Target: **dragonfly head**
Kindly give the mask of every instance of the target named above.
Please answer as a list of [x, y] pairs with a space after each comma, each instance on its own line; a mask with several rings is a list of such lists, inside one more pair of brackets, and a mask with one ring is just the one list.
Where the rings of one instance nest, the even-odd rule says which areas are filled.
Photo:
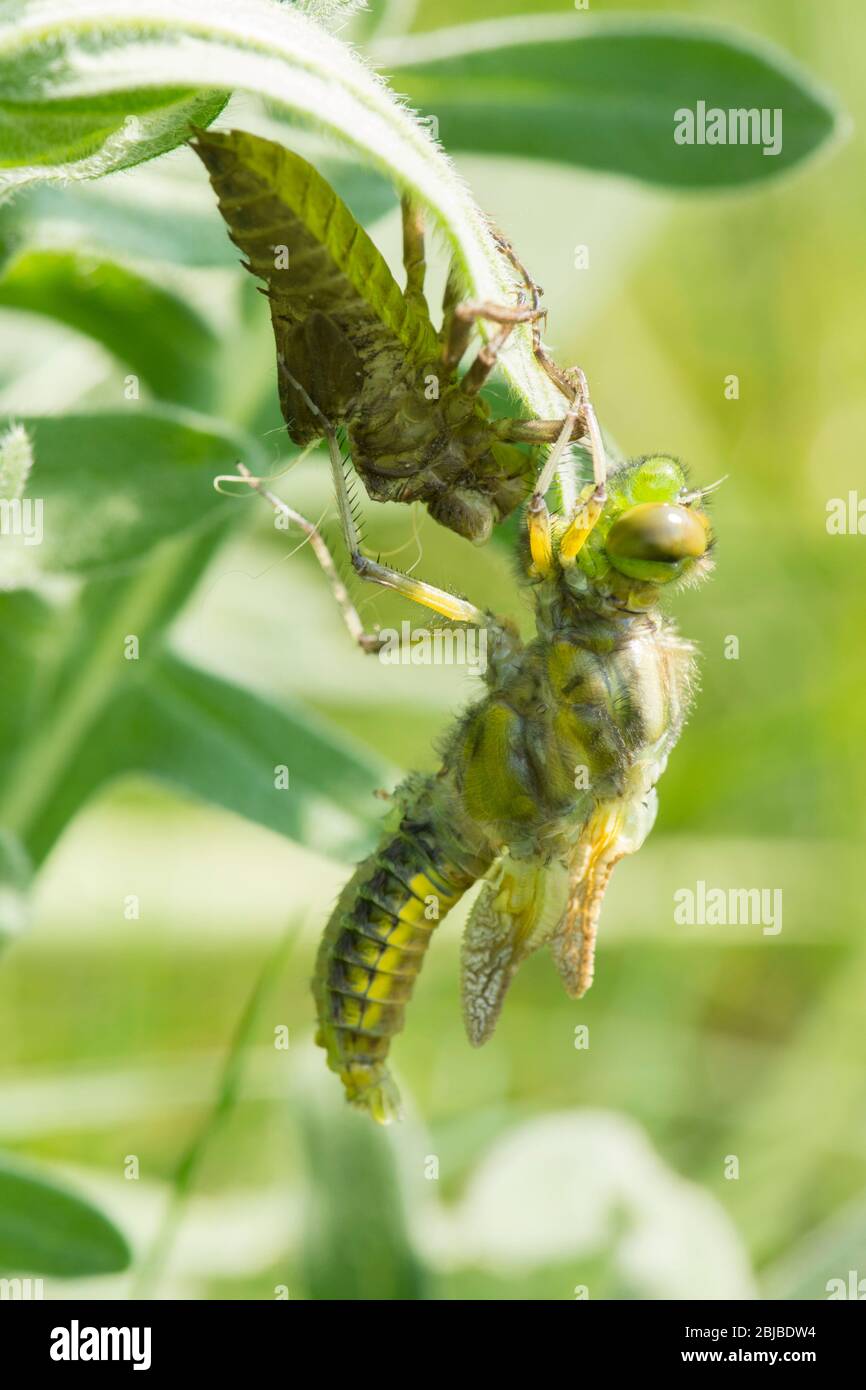
[[[633, 460], [612, 471], [607, 480], [607, 500], [600, 518], [576, 558], [574, 578], [580, 588], [588, 581], [620, 603], [638, 607], [650, 607], [667, 586], [694, 583], [706, 574], [711, 566], [712, 530], [703, 499], [709, 490], [690, 487], [683, 465], [668, 455], [652, 455]], [[570, 578], [563, 565], [564, 578]]]
[[610, 521], [605, 538], [605, 550], [612, 565], [625, 576], [664, 584], [680, 577], [706, 555], [711, 541], [708, 515], [701, 505], [703, 494], [690, 488], [681, 465], [674, 458], [658, 455], [640, 459], [614, 475], [609, 489], [610, 500], [605, 512]]

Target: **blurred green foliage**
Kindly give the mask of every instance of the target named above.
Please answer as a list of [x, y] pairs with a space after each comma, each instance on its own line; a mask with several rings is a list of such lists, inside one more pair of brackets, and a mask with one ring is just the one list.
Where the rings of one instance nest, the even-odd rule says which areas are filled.
[[[676, 600], [679, 626], [702, 646], [702, 694], [662, 784], [660, 822], [640, 857], [618, 869], [603, 916], [597, 984], [578, 1007], [563, 997], [546, 958], [525, 966], [492, 1043], [476, 1054], [461, 1036], [457, 991], [459, 922], [444, 924], [394, 1054], [413, 1112], [400, 1132], [381, 1135], [341, 1110], [336, 1081], [309, 1052], [313, 1016], [307, 985], [318, 931], [353, 853], [374, 833], [377, 805], [366, 793], [398, 767], [434, 767], [436, 734], [475, 687], [456, 671], [379, 667], [350, 648], [312, 558], [250, 501], [224, 501], [209, 524], [162, 541], [149, 571], [111, 565], [59, 611], [56, 594], [86, 562], [88, 527], [140, 538], [140, 513], [179, 517], [168, 466], [174, 429], [210, 442], [189, 469], [222, 471], [241, 429], [259, 467], [279, 474], [291, 457], [277, 412], [266, 306], [224, 256], [204, 183], [185, 151], [106, 183], [35, 192], [0, 214], [13, 256], [0, 283], [7, 346], [0, 348], [0, 404], [15, 417], [118, 409], [127, 371], [142, 372], [141, 426], [156, 436], [148, 456], [70, 436], [88, 483], [87, 516], [70, 512], [45, 592], [0, 594], [4, 782], [35, 721], [52, 735], [18, 784], [22, 814], [0, 857], [9, 927], [19, 928], [27, 861], [52, 851], [38, 885], [33, 932], [7, 950], [0, 973], [0, 1145], [75, 1170], [143, 1251], [153, 1240], [182, 1154], [207, 1122], [227, 1047], [271, 947], [292, 917], [301, 933], [250, 1034], [237, 1103], [207, 1148], [161, 1291], [197, 1297], [523, 1298], [716, 1296], [824, 1297], [826, 1280], [866, 1266], [866, 940], [859, 869], [866, 787], [861, 538], [826, 534], [826, 501], [863, 485], [862, 328], [866, 307], [863, 91], [855, 60], [866, 39], [866, 16], [841, 3], [605, 4], [604, 8], [728, 21], [777, 42], [836, 94], [855, 119], [855, 138], [795, 176], [740, 195], [688, 196], [512, 157], [458, 156], [460, 171], [544, 285], [556, 357], [585, 367], [601, 417], [627, 453], [667, 449], [689, 460], [699, 483], [730, 474], [716, 501], [717, 572], [707, 587]], [[369, 546], [526, 622], [505, 548], [476, 551], [407, 510], [367, 506]], [[782, 887], [784, 930], [673, 926], [672, 893], [700, 878], [721, 886]], [[308, 753], [303, 796], [290, 812], [263, 804], [260, 782], [278, 740]], [[310, 516], [330, 505], [323, 460], [311, 457], [278, 481], [281, 494]], [[126, 347], [104, 313], [100, 264], [83, 314], [81, 253], [116, 258]], [[39, 293], [22, 303], [35, 260], [17, 255], [21, 236], [66, 275], [50, 324]], [[417, 30], [491, 17], [483, 0], [422, 0]], [[56, 420], [32, 431], [59, 499], [71, 493]], [[133, 673], [103, 659], [130, 630], [154, 641]], [[391, 624], [409, 615], [397, 598], [359, 593], [366, 620]], [[135, 329], [157, 296], [169, 304], [171, 341]], [[548, 11], [550, 0], [498, 0], [499, 15]], [[394, 215], [375, 225], [376, 240], [396, 263]], [[185, 370], [208, 341], [222, 345], [212, 369]], [[87, 1281], [80, 1292], [122, 1296], [124, 1279]], [[181, 413], [177, 402], [216, 414], [224, 433]], [[589, 246], [590, 269], [575, 270], [575, 246]], [[129, 777], [150, 768], [172, 789]], [[177, 198], [178, 222], [153, 214]], [[589, 1049], [574, 1046], [579, 1024], [589, 1027]]]

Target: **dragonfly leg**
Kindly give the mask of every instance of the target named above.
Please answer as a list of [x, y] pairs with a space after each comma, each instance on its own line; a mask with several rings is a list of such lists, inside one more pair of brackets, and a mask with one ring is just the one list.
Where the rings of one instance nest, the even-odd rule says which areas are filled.
[[573, 384], [573, 402], [562, 419], [557, 421], [509, 420], [500, 422], [500, 436], [512, 441], [535, 442], [552, 442], [553, 446], [538, 477], [528, 508], [527, 516], [532, 554], [537, 568], [543, 561], [543, 554], [549, 546], [549, 523], [544, 498], [571, 442], [581, 432], [587, 436], [593, 467], [593, 482], [581, 494], [567, 528], [561, 537], [558, 552], [561, 561], [573, 561], [600, 517], [607, 497], [606, 483], [607, 469], [603, 441], [584, 374], [578, 367], [561, 376]]
[[538, 576], [543, 577], [551, 572], [553, 565], [553, 556], [550, 515], [544, 497], [533, 495], [527, 507], [527, 527], [530, 550], [534, 571]]
[[441, 339], [443, 343], [443, 364], [449, 372], [456, 368], [467, 346], [473, 325], [480, 317], [502, 324], [501, 332], [482, 347], [462, 382], [463, 390], [470, 394], [477, 393], [493, 369], [499, 354], [516, 323], [531, 322], [534, 352], [542, 352], [539, 323], [546, 317], [546, 310], [539, 308], [543, 290], [532, 278], [507, 239], [491, 221], [490, 229], [498, 247], [517, 271], [526, 289], [520, 292], [518, 306], [462, 303], [460, 279], [455, 259], [451, 262], [443, 303], [444, 312]]
[[535, 321], [532, 326], [533, 353], [539, 364], [554, 384], [566, 398], [571, 399], [582, 380], [585, 389], [585, 379], [580, 368], [561, 369], [548, 353], [542, 342], [539, 322]]
[[420, 580], [414, 579], [363, 554], [360, 547], [360, 536], [352, 510], [346, 482], [345, 467], [336, 433], [330, 429], [326, 435], [331, 463], [333, 479], [344, 536], [352, 565], [359, 577], [399, 593], [413, 601], [453, 621], [469, 623], [481, 627], [487, 627], [490, 620], [486, 614], [468, 601]]
[[541, 286], [534, 280], [525, 266], [516, 253], [512, 244], [496, 225], [488, 217], [488, 224], [499, 249], [518, 273], [524, 284], [534, 307], [538, 307], [544, 292]]
[[[600, 518], [607, 498], [607, 464], [602, 436], [590, 397], [587, 383], [583, 372], [575, 368], [573, 374], [578, 383], [580, 410], [589, 444], [593, 468], [593, 483], [586, 487], [578, 499], [578, 503], [560, 540], [558, 551], [560, 562], [566, 564], [573, 562]], [[556, 452], [556, 445], [551, 453]]]
[[460, 284], [453, 261], [448, 278], [444, 300], [444, 316], [441, 334], [443, 367], [450, 374], [456, 369], [468, 346], [473, 328], [481, 319], [500, 326], [502, 330], [480, 351], [478, 365], [474, 364], [464, 379], [464, 387], [472, 393], [477, 392], [494, 366], [499, 352], [516, 324], [536, 321], [546, 313], [535, 304], [526, 304], [524, 292], [520, 291], [520, 302], [514, 305], [502, 305], [487, 301], [465, 301], [460, 298]]
[[497, 420], [495, 427], [497, 435], [507, 442], [537, 444], [559, 444], [567, 420], [571, 421], [571, 436], [564, 441], [563, 447], [585, 434], [589, 437], [593, 458], [595, 482], [603, 480], [606, 470], [602, 440], [590, 398], [585, 375], [580, 368], [574, 367], [564, 372], [542, 350], [541, 354], [550, 365], [550, 375], [572, 404], [565, 416], [553, 419], [522, 418]]
[[367, 632], [342, 580], [327, 544], [317, 526], [280, 499], [264, 485], [263, 480], [253, 475], [243, 463], [238, 463], [236, 475], [224, 475], [215, 479], [215, 483], [241, 481], [257, 492], [272, 506], [275, 512], [305, 533], [313, 552], [328, 581], [350, 636], [362, 650], [368, 653], [379, 652], [386, 641], [376, 633]]
[[[565, 447], [575, 437], [581, 415], [590, 438], [593, 455], [595, 486], [603, 488], [606, 471], [600, 435], [590, 401], [586, 380], [581, 368], [561, 369], [545, 350], [541, 336], [541, 325], [547, 316], [540, 312], [531, 322], [533, 353], [539, 364], [557, 388], [569, 401], [581, 403], [581, 409], [575, 412], [574, 405], [563, 420], [546, 420], [528, 419], [500, 421], [500, 436], [509, 442], [538, 444], [551, 443], [558, 447], [553, 451], [555, 462], [552, 468], [548, 462], [546, 487], [537, 486], [530, 512], [530, 541], [534, 525], [537, 534], [544, 529], [537, 495], [546, 492]], [[501, 251], [521, 276], [534, 308], [538, 309], [543, 290], [534, 280], [505, 236], [491, 223], [491, 229]], [[575, 433], [563, 440], [564, 424], [570, 418]]]
[[466, 622], [481, 627], [489, 626], [490, 618], [473, 604], [446, 591], [411, 577], [371, 559], [361, 551], [361, 537], [353, 512], [346, 480], [345, 465], [335, 428], [291, 374], [282, 359], [278, 358], [279, 367], [294, 389], [302, 395], [310, 410], [318, 417], [328, 448], [334, 486], [342, 530], [353, 568], [360, 577], [383, 587], [389, 588], [453, 621]]
[[[519, 304], [513, 307], [461, 302], [459, 277], [456, 264], [452, 259], [443, 303], [444, 315], [441, 336], [443, 343], [443, 364], [450, 372], [456, 368], [467, 346], [473, 325], [480, 317], [503, 325], [501, 332], [482, 348], [462, 382], [463, 389], [471, 394], [476, 393], [492, 371], [498, 355], [516, 323], [527, 322], [531, 325], [533, 352], [540, 365], [564, 396], [571, 399], [575, 393], [578, 370], [568, 371], [560, 368], [543, 347], [541, 325], [546, 320], [547, 310], [541, 307], [542, 287], [534, 280], [506, 237], [493, 223], [489, 222], [491, 232], [499, 249], [517, 272], [523, 283]], [[517, 442], [553, 442], [558, 436], [557, 422], [526, 421], [514, 423], [535, 426], [531, 432], [507, 436]], [[554, 432], [544, 432], [539, 426], [550, 426]]]
[[461, 279], [456, 259], [452, 257], [449, 267], [442, 303], [443, 317], [439, 338], [442, 345], [442, 357], [443, 365], [449, 373], [455, 369], [459, 358], [453, 362], [445, 345], [450, 342], [454, 329], [454, 319], [457, 306], [462, 302], [463, 290]]
[[[448, 334], [443, 350], [443, 361], [448, 370], [454, 370], [460, 361], [468, 345], [473, 327], [482, 320], [508, 327], [509, 333], [519, 323], [531, 323], [537, 318], [543, 316], [546, 311], [524, 303], [508, 306], [486, 301], [463, 301], [455, 307]], [[504, 343], [508, 333], [500, 335]], [[495, 360], [495, 356], [488, 369], [488, 374]]]
[[[546, 319], [546, 309], [531, 320], [531, 327], [533, 352], [539, 364], [564, 396], [570, 400], [574, 395], [576, 386], [575, 369], [571, 372], [561, 369], [549, 355], [543, 345], [541, 335], [541, 327]], [[505, 235], [491, 222], [490, 227], [499, 249], [521, 277], [534, 309], [538, 310], [543, 293], [542, 287], [534, 280]]]
[[[540, 347], [535, 354], [542, 366], [548, 367], [551, 378], [572, 404], [566, 416], [553, 419], [523, 418], [505, 418], [496, 422], [495, 429], [498, 436], [505, 441], [513, 443], [526, 443], [536, 445], [560, 443], [566, 421], [570, 421], [571, 432], [562, 445], [562, 449], [585, 433], [589, 434], [591, 444], [595, 447], [589, 419], [595, 420], [585, 376], [581, 369], [576, 367], [563, 372]], [[595, 467], [595, 456], [593, 456], [594, 470], [598, 482], [599, 474]], [[598, 433], [598, 447], [601, 448], [601, 437]], [[598, 432], [597, 424], [593, 427]]]
[[469, 368], [461, 380], [461, 390], [468, 395], [476, 395], [490, 375], [496, 364], [500, 352], [515, 326], [515, 320], [503, 325], [498, 333], [482, 345]]
[[426, 269], [423, 216], [420, 207], [408, 195], [404, 195], [401, 202], [403, 245], [403, 262], [406, 274], [405, 297], [417, 301], [426, 313], [427, 307], [424, 292]]
[[[580, 369], [563, 370], [557, 365], [544, 348], [541, 337], [541, 325], [546, 317], [546, 313], [533, 320], [531, 326], [533, 350], [535, 357], [547, 375], [568, 400], [573, 397], [583, 375]], [[491, 227], [499, 248], [522, 278], [532, 301], [534, 307], [538, 307], [543, 293], [542, 287], [535, 282], [507, 239], [496, 227]]]

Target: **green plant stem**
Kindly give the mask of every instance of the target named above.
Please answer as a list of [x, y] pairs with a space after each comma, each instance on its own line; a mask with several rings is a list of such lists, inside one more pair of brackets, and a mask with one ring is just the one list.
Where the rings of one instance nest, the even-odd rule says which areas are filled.
[[248, 997], [229, 1047], [212, 1107], [180, 1158], [172, 1178], [170, 1198], [161, 1224], [153, 1243], [141, 1263], [132, 1293], [132, 1298], [150, 1298], [168, 1260], [180, 1226], [189, 1194], [208, 1147], [234, 1108], [240, 1092], [243, 1077], [245, 1056], [264, 1002], [282, 972], [297, 934], [296, 924], [292, 923], [264, 964]]

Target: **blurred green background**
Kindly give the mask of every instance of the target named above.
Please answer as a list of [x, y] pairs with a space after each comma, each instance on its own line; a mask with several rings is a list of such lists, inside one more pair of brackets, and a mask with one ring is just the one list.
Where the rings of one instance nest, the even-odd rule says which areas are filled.
[[[866, 190], [862, 176], [866, 13], [846, 0], [703, 0], [689, 5], [593, 4], [593, 13], [666, 12], [722, 21], [775, 40], [836, 93], [856, 123], [852, 139], [786, 180], [747, 193], [686, 196], [541, 163], [461, 157], [457, 166], [543, 285], [550, 312], [547, 340], [559, 361], [583, 365], [600, 416], [627, 454], [666, 450], [688, 460], [699, 483], [730, 475], [716, 500], [717, 570], [708, 585], [675, 600], [680, 629], [701, 646], [702, 693], [660, 789], [660, 821], [642, 853], [618, 868], [604, 908], [595, 987], [578, 1005], [564, 997], [545, 952], [522, 968], [492, 1043], [475, 1053], [462, 1036], [458, 997], [459, 912], [438, 933], [393, 1057], [410, 1114], [402, 1128], [382, 1135], [342, 1109], [336, 1082], [313, 1047], [309, 978], [318, 935], [348, 867], [234, 817], [133, 779], [100, 793], [60, 840], [39, 882], [36, 922], [0, 967], [0, 1147], [62, 1165], [145, 1251], [154, 1240], [177, 1164], [211, 1108], [224, 1055], [255, 982], [289, 921], [297, 931], [253, 1025], [237, 1104], [208, 1145], [156, 1293], [183, 1297], [532, 1298], [825, 1296], [826, 1280], [866, 1269], [866, 949], [861, 868], [865, 786], [862, 538], [826, 534], [826, 502], [864, 485], [863, 323], [866, 318]], [[383, 667], [351, 649], [314, 562], [246, 499], [249, 521], [217, 555], [175, 627], [174, 646], [199, 665], [278, 700], [292, 695], [383, 761], [383, 776], [435, 765], [434, 740], [478, 687], [454, 669]], [[418, 512], [366, 505], [368, 544], [431, 579], [527, 620], [505, 549], [473, 551]], [[267, 308], [251, 295], [248, 346], [226, 372], [225, 395], [255, 419], [277, 472], [285, 442], [276, 412]], [[675, 926], [673, 893], [702, 879], [712, 886], [782, 888], [784, 928]], [[68, 334], [66, 387], [75, 403], [115, 402], [122, 371], [105, 353]], [[326, 471], [315, 457], [282, 479], [281, 492], [309, 516], [329, 506]], [[416, 29], [492, 17], [485, 0], [431, 0], [418, 6]], [[208, 191], [185, 151], [131, 177], [183, 181], [205, 206]], [[56, 329], [17, 315], [3, 375], [31, 333], [34, 363]], [[123, 1297], [135, 1274], [50, 1287], [54, 1295]], [[357, 593], [365, 619], [388, 624], [412, 614], [397, 601], [365, 591]], [[44, 381], [5, 386], [5, 409], [43, 410]], [[185, 272], [202, 304], [220, 303], [223, 271]], [[399, 222], [392, 212], [374, 236], [395, 264]], [[499, 15], [551, 10], [550, 1], [498, 0]], [[140, 896], [140, 919], [124, 919], [126, 895]], [[574, 269], [576, 245], [589, 246], [590, 268]], [[123, 1177], [128, 1155], [139, 1158], [138, 1180]], [[589, 1048], [575, 1047], [576, 1026], [588, 1026]], [[724, 395], [729, 375], [739, 377], [739, 399]], [[278, 1028], [288, 1028], [288, 1050], [273, 1046]]]

